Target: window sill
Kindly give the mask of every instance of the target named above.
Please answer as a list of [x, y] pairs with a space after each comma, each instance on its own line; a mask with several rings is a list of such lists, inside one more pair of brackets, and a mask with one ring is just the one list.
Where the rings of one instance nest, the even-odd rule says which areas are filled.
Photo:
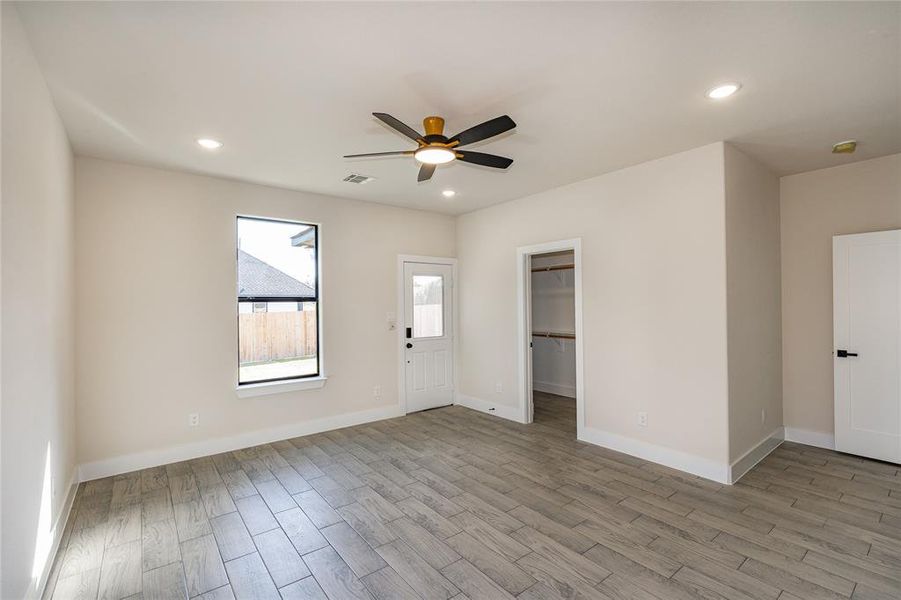
[[327, 380], [327, 376], [317, 376], [303, 379], [240, 385], [236, 388], [237, 397], [244, 398], [275, 394], [297, 391], [317, 389], [321, 389], [325, 384]]

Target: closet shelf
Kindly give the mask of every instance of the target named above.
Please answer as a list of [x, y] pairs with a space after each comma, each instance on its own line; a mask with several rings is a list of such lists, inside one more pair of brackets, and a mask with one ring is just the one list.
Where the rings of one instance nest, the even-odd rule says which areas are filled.
[[532, 334], [533, 337], [544, 337], [548, 338], [569, 339], [575, 339], [575, 334], [569, 333], [559, 333], [543, 331], [533, 331]]
[[565, 265], [555, 265], [544, 267], [539, 267], [531, 268], [531, 272], [541, 272], [561, 270], [569, 270], [574, 269], [574, 264], [567, 264]]

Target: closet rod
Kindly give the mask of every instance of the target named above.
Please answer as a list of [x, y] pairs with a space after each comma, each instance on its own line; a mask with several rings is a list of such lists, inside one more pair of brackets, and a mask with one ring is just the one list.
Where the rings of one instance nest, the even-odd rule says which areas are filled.
[[575, 334], [563, 333], [558, 333], [537, 331], [533, 331], [531, 336], [551, 338], [568, 339], [575, 339]]
[[564, 265], [556, 265], [544, 267], [531, 268], [531, 272], [539, 272], [559, 270], [565, 270], [574, 269], [574, 264], [568, 264]]

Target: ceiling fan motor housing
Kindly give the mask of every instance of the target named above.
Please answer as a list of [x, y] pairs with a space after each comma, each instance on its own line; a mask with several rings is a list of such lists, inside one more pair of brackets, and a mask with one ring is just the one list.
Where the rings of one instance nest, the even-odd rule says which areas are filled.
[[442, 136], [445, 123], [444, 119], [438, 116], [428, 116], [423, 121], [426, 137], [435, 135]]
[[423, 121], [425, 135], [421, 138], [425, 145], [431, 145], [448, 147], [452, 147], [447, 137], [443, 135], [443, 131], [445, 123], [444, 119], [438, 116], [428, 116]]

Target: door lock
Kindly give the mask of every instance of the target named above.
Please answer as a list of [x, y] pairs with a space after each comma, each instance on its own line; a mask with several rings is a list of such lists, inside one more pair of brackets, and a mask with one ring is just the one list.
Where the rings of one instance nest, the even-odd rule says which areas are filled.
[[408, 342], [407, 344], [406, 342], [406, 348], [409, 349], [413, 348], [413, 344]]

